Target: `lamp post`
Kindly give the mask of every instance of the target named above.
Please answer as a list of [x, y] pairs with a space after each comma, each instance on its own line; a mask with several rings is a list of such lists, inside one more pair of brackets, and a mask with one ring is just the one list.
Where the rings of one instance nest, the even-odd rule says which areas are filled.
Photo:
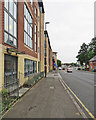
[[46, 58], [47, 56], [46, 51], [47, 53], [46, 47], [47, 49], [47, 45], [46, 42], [47, 44], [46, 39], [46, 30], [47, 24], [51, 23], [49, 22], [45, 22], [45, 78], [47, 74], [47, 65], [46, 67], [47, 63]]

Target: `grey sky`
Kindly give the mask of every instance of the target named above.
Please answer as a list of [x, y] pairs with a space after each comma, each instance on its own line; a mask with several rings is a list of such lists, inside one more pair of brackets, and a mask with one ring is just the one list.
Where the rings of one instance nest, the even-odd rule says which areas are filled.
[[63, 62], [76, 62], [76, 55], [77, 55], [81, 45], [82, 45], [83, 42], [88, 43], [89, 43], [94, 36], [94, 2], [95, 0], [58, 0], [42, 0], [44, 1], [45, 15], [45, 21], [49, 21], [50, 23], [51, 24], [47, 25], [47, 29], [49, 33], [50, 40], [53, 51], [59, 52], [58, 53], [58, 59], [59, 59]]

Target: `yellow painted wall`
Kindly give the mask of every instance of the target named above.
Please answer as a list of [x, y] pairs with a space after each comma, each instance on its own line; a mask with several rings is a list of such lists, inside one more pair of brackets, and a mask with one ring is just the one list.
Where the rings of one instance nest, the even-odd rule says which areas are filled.
[[41, 72], [45, 71], [44, 70], [44, 65], [45, 67], [44, 62], [44, 39], [45, 41], [44, 32], [44, 13], [41, 13], [41, 34], [40, 32], [41, 40], [41, 46], [40, 47], [41, 51], [41, 55], [40, 64]]
[[37, 74], [38, 72], [38, 59], [28, 55], [19, 55], [18, 58], [18, 76], [20, 80], [20, 85], [23, 85], [26, 80], [27, 82], [28, 78], [29, 77], [24, 77], [24, 59], [29, 59], [30, 60], [37, 61]]
[[49, 73], [49, 48], [48, 37], [46, 37], [46, 41], [47, 47], [46, 52], [47, 50], [47, 57], [46, 55], [47, 59], [46, 58], [47, 61], [47, 73]]
[[50, 70], [51, 72], [53, 68], [52, 57], [52, 49], [50, 49]]
[[[28, 80], [28, 77], [24, 78], [24, 60], [25, 58], [28, 59], [35, 61], [37, 61], [37, 74], [38, 72], [38, 64], [39, 60], [38, 59], [28, 55], [24, 54], [19, 54], [15, 55], [17, 54], [15, 53], [10, 54], [13, 56], [17, 56], [18, 58], [18, 79], [21, 79], [19, 81], [20, 85], [23, 85], [26, 80]], [[0, 45], [0, 88], [3, 84], [4, 86], [4, 54], [8, 54], [6, 50], [8, 48], [6, 46]]]

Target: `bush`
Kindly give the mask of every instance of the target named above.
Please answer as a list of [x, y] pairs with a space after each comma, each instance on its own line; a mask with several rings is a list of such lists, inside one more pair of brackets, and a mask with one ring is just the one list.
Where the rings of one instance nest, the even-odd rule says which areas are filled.
[[3, 88], [0, 93], [1, 97], [2, 95], [2, 100], [1, 107], [2, 105], [2, 110], [5, 110], [5, 108], [8, 108], [10, 103], [13, 102], [14, 99], [10, 98], [10, 95], [7, 89]]

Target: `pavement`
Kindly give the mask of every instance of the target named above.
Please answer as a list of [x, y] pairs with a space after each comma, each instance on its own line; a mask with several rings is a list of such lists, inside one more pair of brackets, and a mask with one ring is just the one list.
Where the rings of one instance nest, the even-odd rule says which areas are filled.
[[72, 99], [72, 97], [70, 97], [70, 92], [68, 95], [68, 92], [66, 88], [62, 83], [62, 78], [61, 78], [59, 73], [55, 71], [56, 72], [52, 72], [47, 75], [47, 78], [44, 78], [42, 79], [34, 86], [22, 97], [21, 96], [20, 100], [15, 103], [12, 108], [3, 115], [3, 118], [82, 118], [84, 117], [77, 106], [76, 105]]

